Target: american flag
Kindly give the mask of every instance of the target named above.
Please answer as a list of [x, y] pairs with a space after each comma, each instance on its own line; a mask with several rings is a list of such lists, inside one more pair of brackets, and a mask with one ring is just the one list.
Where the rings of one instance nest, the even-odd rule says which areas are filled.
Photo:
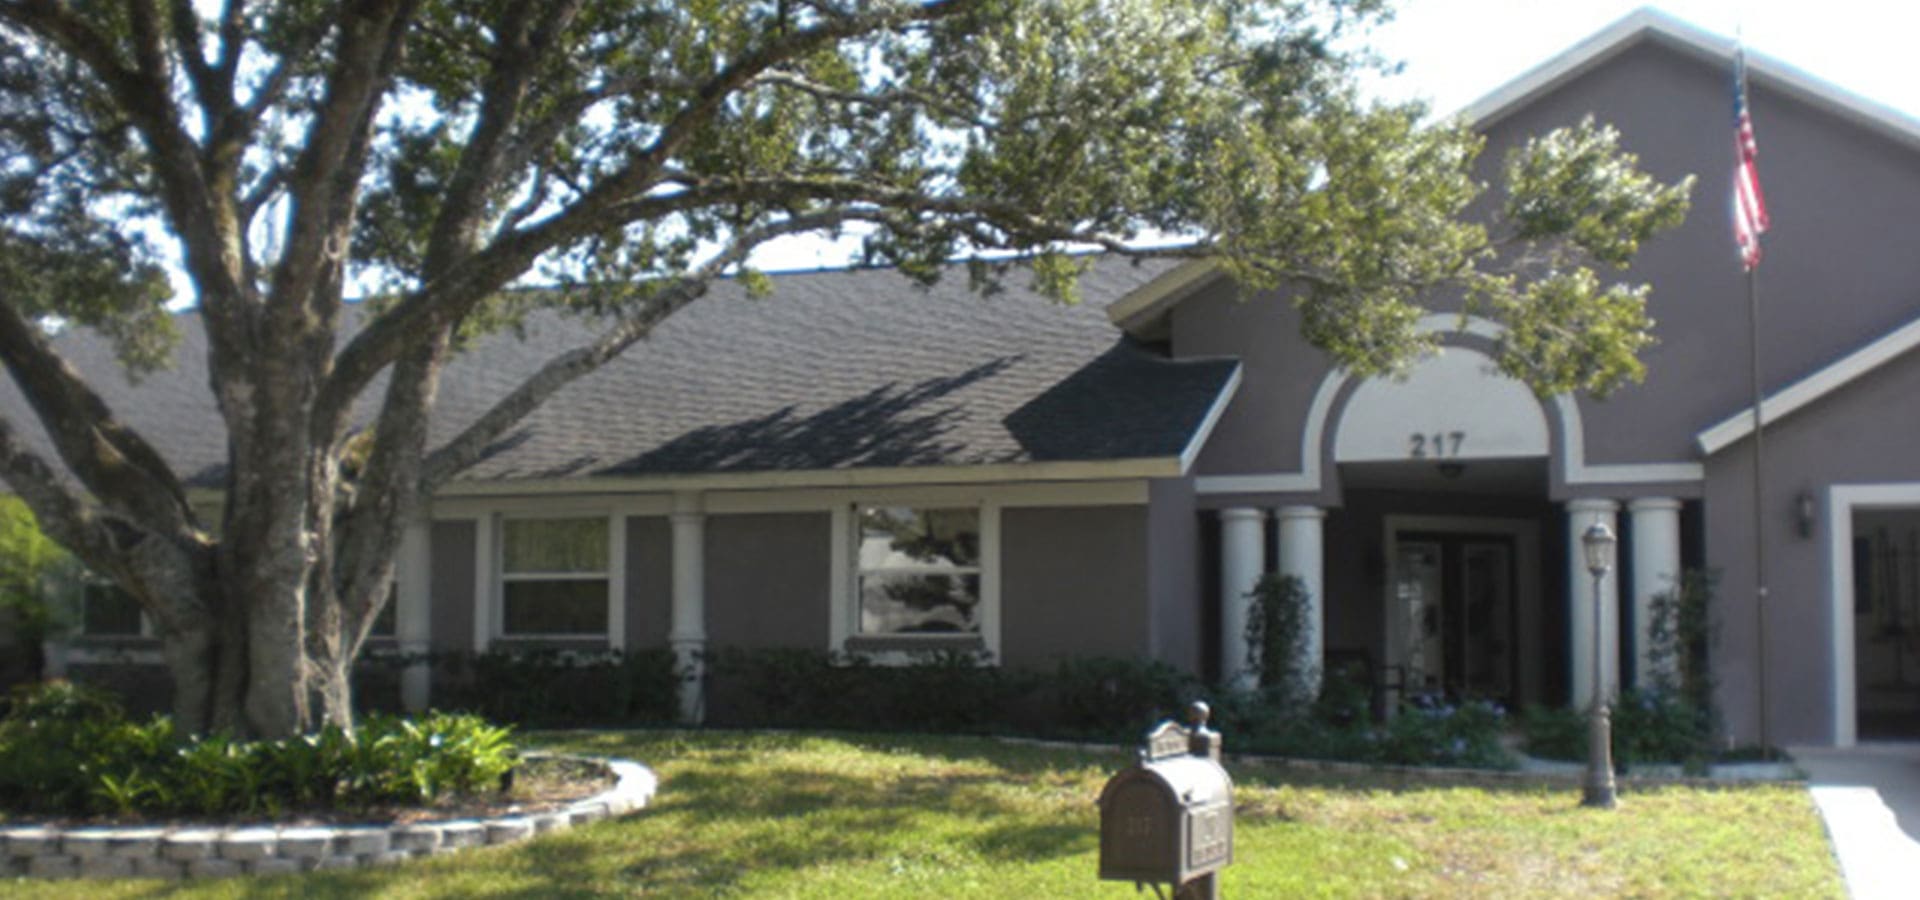
[[1750, 272], [1756, 267], [1762, 255], [1760, 236], [1768, 230], [1769, 221], [1757, 169], [1757, 146], [1747, 102], [1747, 84], [1744, 51], [1736, 48], [1735, 61], [1734, 104], [1736, 160], [1732, 198], [1732, 212], [1734, 235], [1744, 268]]

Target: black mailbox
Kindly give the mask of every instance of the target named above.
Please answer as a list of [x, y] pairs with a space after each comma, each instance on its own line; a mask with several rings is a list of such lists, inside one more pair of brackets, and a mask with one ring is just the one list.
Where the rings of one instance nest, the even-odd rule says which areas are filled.
[[1204, 727], [1209, 712], [1204, 703], [1195, 703], [1191, 729], [1168, 720], [1151, 731], [1137, 763], [1113, 776], [1102, 790], [1099, 800], [1101, 823], [1099, 876], [1103, 879], [1175, 885], [1177, 897], [1209, 898], [1218, 896], [1215, 874], [1233, 859], [1233, 805], [1231, 780], [1219, 762], [1220, 735]]

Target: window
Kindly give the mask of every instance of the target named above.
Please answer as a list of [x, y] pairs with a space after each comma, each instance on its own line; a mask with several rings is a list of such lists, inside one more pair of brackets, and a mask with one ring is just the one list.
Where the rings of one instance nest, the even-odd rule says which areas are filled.
[[980, 512], [973, 508], [860, 507], [858, 513], [857, 582], [858, 606], [855, 633], [866, 636], [937, 635], [979, 635], [982, 629], [981, 614], [982, 585]]
[[143, 635], [143, 617], [137, 601], [128, 593], [116, 585], [109, 582], [89, 579], [81, 586], [82, 616], [82, 634], [87, 637], [139, 637]]
[[605, 517], [557, 519], [511, 519], [503, 521], [501, 532], [501, 605], [500, 634], [509, 637], [605, 637], [609, 631], [609, 522]]

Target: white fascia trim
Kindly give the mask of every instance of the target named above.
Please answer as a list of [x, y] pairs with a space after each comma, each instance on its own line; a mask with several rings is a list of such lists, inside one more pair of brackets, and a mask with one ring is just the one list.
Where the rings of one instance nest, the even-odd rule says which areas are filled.
[[1837, 484], [1827, 487], [1828, 577], [1827, 597], [1830, 625], [1831, 691], [1830, 696], [1833, 742], [1835, 747], [1851, 747], [1857, 743], [1857, 699], [1853, 592], [1854, 574], [1852, 547], [1853, 537], [1853, 514], [1861, 509], [1920, 507], [1920, 482], [1867, 484]]
[[[1644, 31], [1699, 57], [1724, 64], [1730, 70], [1736, 42], [1659, 11], [1643, 7], [1517, 77], [1461, 110], [1457, 116], [1482, 131], [1538, 96], [1601, 65], [1634, 45]], [[1748, 50], [1746, 59], [1750, 81], [1828, 109], [1855, 123], [1881, 133], [1909, 147], [1920, 148], [1920, 120], [1847, 91], [1782, 62]]]
[[[1766, 423], [1771, 424], [1788, 415], [1819, 400], [1848, 383], [1869, 373], [1920, 345], [1920, 319], [1916, 319], [1762, 400], [1761, 413]], [[1697, 443], [1705, 454], [1711, 455], [1750, 435], [1753, 427], [1753, 408], [1749, 406], [1740, 412], [1701, 432], [1697, 437]]]
[[1115, 460], [1012, 463], [913, 467], [669, 475], [650, 477], [590, 477], [559, 479], [521, 479], [453, 482], [436, 493], [436, 503], [443, 504], [450, 498], [580, 494], [659, 493], [682, 491], [716, 491], [791, 488], [868, 488], [900, 485], [967, 484], [1047, 481], [1085, 481], [1179, 477], [1184, 474], [1179, 456]]
[[1242, 383], [1244, 366], [1236, 362], [1227, 382], [1221, 389], [1200, 424], [1195, 430], [1187, 446], [1179, 456], [1179, 466], [1182, 475], [1188, 472], [1202, 450]]
[[1161, 310], [1166, 301], [1177, 299], [1215, 277], [1219, 272], [1218, 263], [1207, 259], [1197, 259], [1184, 262], [1126, 294], [1109, 304], [1106, 311], [1110, 322], [1125, 330], [1137, 325]]

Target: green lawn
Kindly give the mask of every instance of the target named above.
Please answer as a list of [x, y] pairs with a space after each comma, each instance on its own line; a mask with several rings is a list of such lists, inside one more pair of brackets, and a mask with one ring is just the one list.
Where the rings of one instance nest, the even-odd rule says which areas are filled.
[[[552, 736], [558, 748], [638, 759], [653, 765], [664, 783], [653, 807], [643, 813], [515, 847], [477, 851], [384, 869], [265, 880], [170, 885], [132, 881], [88, 885], [88, 897], [582, 897], [601, 896], [841, 898], [850, 897], [1137, 897], [1132, 885], [1096, 881], [1098, 789], [1121, 757], [1001, 745], [988, 740], [912, 737], [637, 733]], [[1812, 801], [1800, 786], [1706, 790], [1670, 788], [1627, 793], [1613, 812], [1578, 809], [1576, 789], [1412, 788], [1276, 777], [1249, 768], [1237, 772], [1237, 863], [1224, 875], [1224, 896], [1843, 896]], [[15, 882], [0, 892], [26, 898], [72, 896], [76, 885]]]

